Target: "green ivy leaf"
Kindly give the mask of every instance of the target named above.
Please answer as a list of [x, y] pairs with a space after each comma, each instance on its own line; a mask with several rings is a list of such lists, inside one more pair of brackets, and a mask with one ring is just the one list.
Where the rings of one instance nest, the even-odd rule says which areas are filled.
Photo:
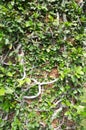
[[1, 88], [0, 91], [0, 96], [1, 96], [5, 95], [5, 91], [6, 92], [4, 88]]
[[80, 105], [77, 107], [77, 113], [80, 114], [83, 112], [85, 107]]
[[6, 90], [5, 90], [7, 94], [11, 94], [15, 91], [11, 88], [6, 88]]
[[9, 73], [8, 71], [7, 76], [12, 77], [12, 73], [10, 71]]

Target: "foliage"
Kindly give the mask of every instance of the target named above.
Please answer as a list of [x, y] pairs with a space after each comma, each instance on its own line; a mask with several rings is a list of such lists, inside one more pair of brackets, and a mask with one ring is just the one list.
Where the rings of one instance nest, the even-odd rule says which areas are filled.
[[[85, 45], [86, 39], [86, 26], [85, 28], [86, 19], [83, 8], [73, 0], [70, 1], [54, 0], [3, 0], [0, 3], [0, 63], [0, 106], [0, 130], [9, 130], [7, 129], [16, 130], [39, 130], [37, 129], [44, 130], [42, 129], [50, 130], [54, 130], [53, 125], [52, 116], [55, 110], [62, 107], [62, 111], [57, 113], [56, 117], [59, 121], [56, 123], [56, 127], [60, 126], [63, 130], [68, 126], [67, 122], [72, 120], [76, 124], [76, 128], [79, 124], [80, 120], [80, 116], [83, 106], [80, 105], [80, 98], [79, 98], [82, 93], [83, 85], [85, 81], [86, 73], [85, 61], [86, 55], [86, 49]], [[58, 78], [58, 79], [54, 84], [48, 85], [43, 85], [42, 88], [44, 90], [41, 95], [41, 96], [33, 100], [27, 100], [23, 99], [24, 95], [34, 95], [38, 92], [38, 88], [37, 84], [32, 87], [27, 91], [25, 91], [32, 82], [31, 78], [34, 78], [41, 82]], [[27, 74], [23, 80], [24, 67]], [[55, 106], [55, 102], [61, 100], [61, 103]], [[55, 73], [55, 69], [57, 76], [53, 76], [50, 72]], [[61, 126], [61, 122], [63, 122]]]

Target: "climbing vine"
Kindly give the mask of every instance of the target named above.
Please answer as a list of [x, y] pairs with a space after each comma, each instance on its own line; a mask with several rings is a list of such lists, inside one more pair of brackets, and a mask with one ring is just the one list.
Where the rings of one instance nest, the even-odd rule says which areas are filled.
[[0, 130], [9, 130], [7, 129], [16, 130], [54, 130], [77, 129], [80, 124], [80, 116], [83, 110], [84, 114], [84, 107], [81, 103], [80, 97], [85, 83], [86, 73], [86, 60], [85, 62], [86, 54], [86, 12], [85, 8], [86, 4], [85, 1], [80, 2], [79, 0], [42, 0], [2, 0], [0, 3], [0, 116]]

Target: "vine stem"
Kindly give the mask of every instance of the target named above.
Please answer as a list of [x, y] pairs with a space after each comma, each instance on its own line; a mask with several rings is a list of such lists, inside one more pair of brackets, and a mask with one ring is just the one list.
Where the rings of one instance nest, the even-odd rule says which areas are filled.
[[25, 96], [22, 98], [27, 99], [34, 99], [38, 97], [39, 97], [39, 96], [41, 93], [41, 87], [42, 86], [38, 85], [39, 92], [35, 95], [31, 96]]
[[[27, 99], [34, 99], [40, 96], [41, 92], [41, 87], [42, 85], [46, 85], [54, 83], [58, 80], [56, 79], [49, 82], [43, 82], [41, 83], [37, 81], [37, 80], [32, 78], [32, 82], [33, 81], [36, 83], [33, 85], [38, 85], [38, 93], [36, 95], [32, 96], [25, 96], [22, 98]], [[28, 89], [27, 88], [27, 90], [28, 90]]]

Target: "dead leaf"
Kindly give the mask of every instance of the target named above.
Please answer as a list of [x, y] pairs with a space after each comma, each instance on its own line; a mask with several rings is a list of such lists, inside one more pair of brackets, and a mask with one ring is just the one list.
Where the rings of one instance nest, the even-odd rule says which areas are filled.
[[53, 68], [49, 74], [49, 77], [52, 78], [58, 78], [59, 77], [59, 73], [57, 69], [58, 68]]
[[76, 3], [79, 4], [83, 2], [83, 0], [75, 0]]
[[54, 128], [56, 128], [58, 124], [58, 119], [54, 119], [52, 122], [53, 129]]

